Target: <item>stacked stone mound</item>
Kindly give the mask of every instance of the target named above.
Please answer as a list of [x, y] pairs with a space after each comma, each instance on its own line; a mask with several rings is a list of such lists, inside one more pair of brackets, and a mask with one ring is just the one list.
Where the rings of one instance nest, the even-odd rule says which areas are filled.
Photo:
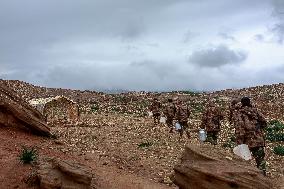
[[45, 136], [49, 136], [50, 134], [50, 130], [48, 126], [47, 127], [46, 122], [44, 118], [41, 113], [36, 110], [27, 103], [17, 96], [15, 92], [7, 87], [6, 85], [1, 83], [0, 88], [0, 125], [11, 126], [18, 126], [27, 128], [34, 133], [37, 134]]
[[271, 189], [272, 187], [270, 180], [263, 176], [257, 168], [253, 167], [243, 160], [239, 158], [234, 156], [230, 156], [221, 149], [215, 149], [211, 146], [204, 146], [206, 145], [195, 146], [191, 145], [186, 147], [181, 159], [181, 163], [174, 168], [174, 174], [172, 179], [175, 184], [181, 189], [250, 189]]
[[39, 168], [37, 172], [37, 178], [41, 189], [55, 189], [53, 188], [64, 189], [81, 189], [98, 188], [92, 184], [93, 175], [92, 170], [85, 166], [76, 162], [70, 161], [59, 160], [50, 158], [47, 158], [39, 163]]

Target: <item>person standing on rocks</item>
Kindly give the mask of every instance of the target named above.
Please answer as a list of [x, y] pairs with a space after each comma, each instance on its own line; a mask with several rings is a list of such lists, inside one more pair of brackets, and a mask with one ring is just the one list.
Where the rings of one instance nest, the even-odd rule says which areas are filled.
[[187, 137], [190, 138], [190, 134], [188, 129], [189, 129], [188, 123], [188, 119], [190, 115], [190, 111], [188, 105], [183, 104], [181, 100], [179, 98], [177, 101], [176, 109], [175, 118], [181, 126], [181, 130], [180, 128], [178, 131], [180, 134], [180, 140], [182, 137], [184, 132], [186, 132]]
[[150, 110], [153, 114], [154, 121], [154, 125], [157, 125], [159, 121], [160, 115], [160, 110], [162, 107], [161, 103], [159, 102], [157, 98], [154, 98], [152, 103], [149, 109], [150, 109]]
[[221, 122], [224, 118], [224, 116], [220, 108], [213, 103], [214, 102], [209, 102], [207, 108], [203, 114], [202, 119], [201, 128], [206, 130], [207, 134], [207, 141], [211, 143], [212, 144], [217, 145], [218, 135], [221, 130]]
[[252, 155], [255, 159], [257, 167], [262, 171], [265, 176], [266, 174], [266, 170], [265, 153], [264, 149], [265, 145], [264, 132], [265, 127], [267, 127], [267, 123], [263, 115], [254, 107], [252, 105], [250, 101], [250, 98], [244, 96], [241, 100], [241, 107], [237, 112], [234, 119], [236, 120], [235, 130], [236, 136], [236, 141], [238, 145], [243, 144], [247, 144], [252, 154]]
[[176, 108], [174, 104], [172, 99], [170, 98], [169, 97], [168, 102], [165, 106], [164, 109], [164, 114], [166, 117], [166, 125], [169, 127], [170, 131], [168, 132], [172, 133], [173, 131], [173, 121], [175, 116], [176, 110]]

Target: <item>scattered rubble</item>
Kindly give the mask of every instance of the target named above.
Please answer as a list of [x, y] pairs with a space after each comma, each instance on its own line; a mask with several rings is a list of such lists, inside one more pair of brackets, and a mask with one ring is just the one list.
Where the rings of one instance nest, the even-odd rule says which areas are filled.
[[57, 123], [75, 123], [78, 121], [79, 117], [79, 105], [75, 102], [74, 101], [63, 96], [58, 96], [54, 97], [44, 98], [33, 99], [28, 102], [34, 107], [41, 112], [46, 119], [46, 121], [52, 123], [52, 124]]

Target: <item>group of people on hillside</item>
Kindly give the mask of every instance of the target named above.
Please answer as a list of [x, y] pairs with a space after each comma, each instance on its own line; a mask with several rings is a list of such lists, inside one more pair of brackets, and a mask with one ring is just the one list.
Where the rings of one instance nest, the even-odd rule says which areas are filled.
[[[264, 149], [265, 145], [264, 132], [264, 128], [268, 125], [263, 115], [252, 105], [249, 97], [244, 97], [240, 99], [236, 99], [232, 100], [229, 110], [228, 120], [235, 130], [236, 145], [244, 144], [248, 145], [253, 157], [255, 158], [257, 167], [262, 170], [264, 175], [266, 174], [265, 164], [265, 153]], [[180, 128], [177, 130], [180, 134], [180, 138], [182, 138], [184, 131], [189, 139], [190, 135], [188, 121], [191, 112], [189, 106], [178, 98], [174, 103], [173, 99], [168, 99], [168, 102], [164, 105], [161, 104], [157, 98], [154, 98], [153, 102], [149, 109], [152, 111], [155, 125], [158, 124], [161, 115], [163, 114], [166, 118], [166, 124], [169, 128], [171, 133], [173, 131], [173, 127], [176, 123], [180, 124]], [[206, 141], [212, 143], [210, 144], [216, 145], [218, 140], [218, 136], [221, 130], [221, 123], [225, 116], [225, 110], [223, 110], [216, 104], [212, 101], [209, 101], [203, 113], [200, 128], [205, 130], [207, 134], [207, 138]]]
[[170, 131], [168, 132], [172, 133], [173, 131], [173, 127], [174, 123], [178, 123], [180, 126], [180, 128], [176, 130], [180, 133], [180, 138], [182, 138], [184, 131], [189, 139], [190, 138], [190, 134], [188, 130], [188, 119], [190, 115], [190, 108], [179, 99], [177, 99], [175, 103], [172, 99], [168, 99], [168, 102], [162, 106], [163, 105], [159, 102], [157, 98], [154, 98], [153, 102], [149, 109], [153, 113], [154, 123], [156, 125], [158, 124], [161, 114], [163, 114], [166, 118], [166, 125], [169, 127]]

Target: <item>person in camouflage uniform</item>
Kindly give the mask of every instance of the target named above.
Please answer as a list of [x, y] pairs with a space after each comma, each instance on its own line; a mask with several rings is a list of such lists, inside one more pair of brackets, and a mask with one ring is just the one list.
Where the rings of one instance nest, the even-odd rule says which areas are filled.
[[240, 100], [236, 99], [233, 99], [231, 102], [229, 109], [229, 111], [228, 120], [231, 125], [234, 125], [233, 121], [233, 117], [235, 110], [236, 112], [238, 108], [239, 110], [239, 104], [237, 103], [240, 103]]
[[221, 129], [221, 122], [224, 118], [224, 116], [220, 108], [216, 106], [213, 102], [209, 102], [209, 103], [206, 110], [203, 114], [202, 119], [201, 128], [206, 130], [207, 134], [207, 138], [206, 140], [212, 144], [217, 145], [217, 143], [218, 135]]
[[266, 170], [265, 153], [264, 149], [265, 145], [264, 133], [264, 129], [267, 125], [267, 123], [263, 115], [255, 108], [251, 105], [250, 100], [248, 97], [243, 97], [241, 100], [241, 104], [242, 104], [241, 108], [234, 114], [236, 124], [235, 127], [236, 140], [237, 144], [247, 144], [252, 154], [252, 155], [255, 159], [257, 167], [261, 170], [262, 170], [264, 175], [266, 175]]
[[181, 126], [181, 129], [177, 131], [180, 133], [180, 138], [182, 138], [184, 132], [186, 132], [187, 137], [190, 138], [190, 134], [188, 130], [189, 128], [188, 123], [188, 119], [190, 115], [190, 111], [188, 106], [183, 104], [182, 103], [182, 102], [179, 98], [177, 102], [176, 109], [175, 118]]
[[174, 104], [172, 99], [168, 99], [168, 103], [165, 105], [164, 110], [164, 114], [166, 117], [166, 123], [167, 125], [170, 129], [170, 133], [174, 132], [173, 131], [173, 121], [175, 116], [176, 110], [176, 108]]
[[154, 98], [152, 103], [149, 109], [151, 109], [149, 110], [153, 113], [154, 123], [156, 125], [158, 124], [160, 116], [160, 110], [162, 107], [161, 103], [159, 102], [157, 98]]

